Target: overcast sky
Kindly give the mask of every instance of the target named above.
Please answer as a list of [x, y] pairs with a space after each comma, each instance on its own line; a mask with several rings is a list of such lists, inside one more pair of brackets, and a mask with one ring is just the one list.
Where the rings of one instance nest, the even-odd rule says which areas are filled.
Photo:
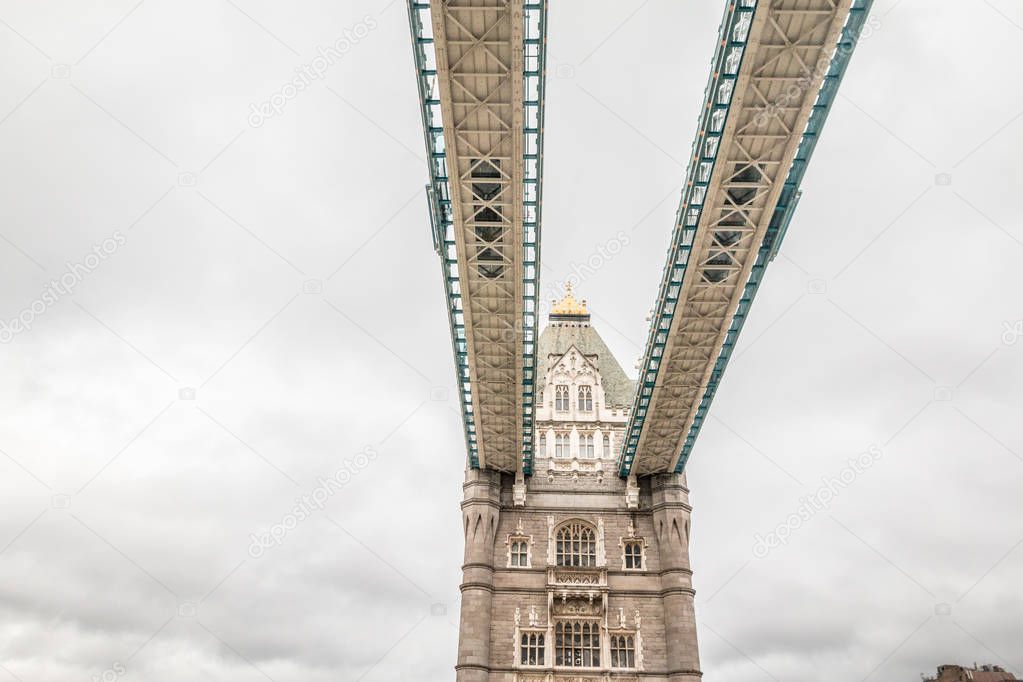
[[[453, 679], [462, 547], [458, 512], [464, 459], [443, 293], [422, 190], [427, 176], [404, 2], [397, 1], [137, 0], [97, 3], [0, 1], [0, 28], [0, 680], [293, 681]], [[694, 512], [693, 558], [702, 662], [708, 681], [910, 680], [944, 662], [990, 662], [1023, 671], [1023, 435], [1019, 415], [1023, 362], [1023, 227], [1020, 223], [1023, 8], [1013, 1], [877, 0], [874, 28], [858, 49], [804, 184], [805, 193], [779, 259], [772, 265], [688, 469]], [[641, 350], [701, 102], [723, 2], [553, 2], [550, 19], [543, 259], [544, 294], [614, 239], [629, 245], [583, 278], [576, 291], [591, 302], [595, 325], [631, 375]], [[283, 87], [340, 38], [344, 49], [299, 93]], [[789, 518], [824, 487], [832, 490], [827, 508]], [[303, 495], [324, 501], [318, 508], [294, 515]], [[847, 460], [865, 453], [870, 464], [848, 476]], [[251, 539], [272, 531], [277, 539], [267, 547]]]

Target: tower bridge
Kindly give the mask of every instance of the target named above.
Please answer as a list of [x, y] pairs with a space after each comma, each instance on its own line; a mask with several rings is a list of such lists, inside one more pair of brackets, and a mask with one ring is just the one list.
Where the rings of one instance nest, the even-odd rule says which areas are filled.
[[582, 682], [614, 680], [696, 681], [700, 677], [689, 553], [690, 513], [685, 467], [752, 303], [793, 217], [804, 175], [871, 5], [871, 0], [731, 0], [726, 4], [637, 382], [629, 379], [594, 328], [585, 302], [569, 290], [552, 308], [546, 328], [538, 335], [537, 305], [541, 226], [547, 0], [407, 0], [428, 160], [427, 202], [434, 247], [440, 256], [467, 450], [462, 519], [465, 537], [457, 679], [466, 682]]

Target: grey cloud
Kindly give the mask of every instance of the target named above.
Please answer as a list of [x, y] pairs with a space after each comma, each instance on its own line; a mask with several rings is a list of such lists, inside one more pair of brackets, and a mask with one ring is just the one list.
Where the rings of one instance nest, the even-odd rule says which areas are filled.
[[[431, 247], [422, 188], [426, 178], [406, 19], [402, 3], [147, 2], [104, 7], [10, 6], [0, 11], [0, 51], [4, 56], [0, 107], [0, 320], [16, 316], [62, 269], [118, 229], [128, 238], [120, 249], [0, 351], [0, 549], [0, 665], [23, 680], [87, 679], [122, 661], [127, 679], [450, 680], [456, 647], [461, 533], [458, 508], [464, 459], [439, 266]], [[1023, 436], [1018, 419], [1023, 343], [1004, 344], [1002, 332], [1023, 317], [1018, 269], [1023, 233], [1017, 210], [1023, 98], [1004, 78], [1020, 51], [1018, 9], [1001, 0], [963, 10], [959, 2], [877, 1], [878, 30], [858, 49], [804, 185], [805, 193], [779, 258], [771, 267], [688, 469], [694, 504], [693, 554], [703, 665], [708, 680], [908, 679], [951, 660], [1020, 666], [1022, 535]], [[596, 326], [629, 372], [642, 347], [680, 187], [702, 95], [720, 4], [551, 5], [543, 284], [559, 280], [622, 230], [632, 241], [576, 287], [593, 305]], [[771, 529], [850, 457], [879, 442], [884, 457], [764, 560], [753, 558], [754, 535]], [[314, 53], [368, 14], [379, 25], [319, 81], [259, 128], [248, 127], [249, 107], [277, 91]], [[380, 456], [263, 558], [248, 557], [249, 536], [279, 521], [301, 495], [367, 445]], [[212, 590], [193, 618], [177, 613]], [[69, 509], [53, 508], [54, 494], [72, 495]], [[322, 293], [301, 293], [310, 279], [322, 282]], [[178, 400], [182, 387], [196, 387], [195, 400]], [[947, 385], [951, 401], [933, 399]]]

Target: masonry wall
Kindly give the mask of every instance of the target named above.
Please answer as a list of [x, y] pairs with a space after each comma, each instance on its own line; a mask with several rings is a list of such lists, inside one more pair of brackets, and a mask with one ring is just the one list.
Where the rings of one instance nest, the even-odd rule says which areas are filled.
[[[640, 479], [639, 507], [630, 510], [626, 503], [626, 482], [612, 474], [550, 472], [527, 479], [525, 506], [514, 506], [513, 477], [490, 472], [486, 496], [481, 485], [468, 487], [488, 506], [495, 504], [496, 529], [484, 562], [474, 561], [466, 570], [467, 588], [463, 585], [462, 636], [473, 643], [460, 648], [458, 681], [537, 682], [627, 680], [693, 682], [700, 679], [688, 553], [689, 504], [683, 476], [669, 475]], [[595, 590], [607, 604], [601, 609], [600, 622], [615, 629], [620, 623], [637, 632], [639, 666], [629, 671], [611, 671], [605, 655], [598, 670], [519, 665], [518, 627], [528, 629], [531, 606], [537, 615], [537, 628], [546, 628], [558, 617], [552, 614], [551, 602], [576, 592], [556, 581], [553, 556], [547, 557], [551, 527], [574, 518], [602, 528], [605, 563], [598, 572], [606, 584]], [[624, 570], [621, 538], [641, 539], [645, 546], [643, 570]], [[509, 542], [518, 536], [529, 540], [530, 567], [509, 567]], [[480, 598], [479, 563], [487, 564], [488, 598]], [[547, 628], [548, 662], [553, 663], [554, 634]], [[472, 647], [487, 648], [485, 666]], [[683, 530], [681, 541], [670, 533], [673, 524]], [[489, 630], [488, 642], [480, 643], [481, 627]], [[463, 510], [480, 506], [481, 500], [463, 503]], [[546, 472], [543, 462], [538, 460], [536, 470]], [[601, 632], [605, 648], [608, 634], [606, 629]], [[479, 535], [466, 540], [479, 544]], [[481, 472], [469, 472], [477, 480]], [[667, 526], [659, 533], [657, 525]], [[519, 627], [515, 622], [518, 607]]]

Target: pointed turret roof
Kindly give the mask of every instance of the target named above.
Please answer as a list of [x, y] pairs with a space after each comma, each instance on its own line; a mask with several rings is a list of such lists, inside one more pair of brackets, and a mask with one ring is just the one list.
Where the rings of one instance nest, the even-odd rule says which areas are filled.
[[552, 302], [552, 307], [549, 316], [549, 321], [567, 321], [588, 322], [590, 317], [586, 302], [586, 300], [578, 301], [574, 297], [571, 283], [565, 284], [565, 294], [563, 298]]
[[599, 334], [590, 324], [590, 315], [585, 301], [578, 302], [574, 297], [570, 286], [566, 286], [566, 297], [553, 303], [549, 317], [549, 323], [539, 337], [537, 356], [539, 369], [542, 375], [550, 368], [552, 361], [557, 361], [574, 346], [583, 356], [596, 356], [595, 362], [600, 375], [606, 399], [610, 406], [631, 408], [637, 384], [628, 377]]

